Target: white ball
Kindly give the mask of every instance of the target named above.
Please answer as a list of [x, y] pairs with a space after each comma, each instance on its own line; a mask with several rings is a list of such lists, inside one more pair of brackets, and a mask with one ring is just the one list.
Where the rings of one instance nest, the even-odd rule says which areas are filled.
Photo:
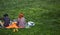
[[28, 26], [34, 26], [36, 24], [34, 22], [30, 21], [28, 22]]

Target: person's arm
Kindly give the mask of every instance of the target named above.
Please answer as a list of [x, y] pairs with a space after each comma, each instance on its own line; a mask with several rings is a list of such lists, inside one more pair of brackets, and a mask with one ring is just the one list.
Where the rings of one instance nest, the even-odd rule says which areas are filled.
[[17, 27], [19, 24], [19, 19], [17, 19]]
[[24, 24], [26, 24], [26, 19], [24, 17]]

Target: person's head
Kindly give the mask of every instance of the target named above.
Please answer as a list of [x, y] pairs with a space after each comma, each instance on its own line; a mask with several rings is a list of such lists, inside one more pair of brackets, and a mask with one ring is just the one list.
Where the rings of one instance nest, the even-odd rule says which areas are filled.
[[6, 17], [9, 15], [7, 14], [2, 15], [5, 17]]
[[21, 18], [25, 16], [23, 15], [25, 14], [21, 13], [19, 14], [19, 18]]

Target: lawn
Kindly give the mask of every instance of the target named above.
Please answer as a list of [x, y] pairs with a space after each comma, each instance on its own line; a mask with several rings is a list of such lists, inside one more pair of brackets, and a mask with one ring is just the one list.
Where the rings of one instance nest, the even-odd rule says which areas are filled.
[[3, 29], [5, 28], [0, 29], [0, 35], [60, 35], [60, 0], [0, 0], [0, 17], [3, 17], [3, 14], [8, 13], [11, 20], [19, 18], [18, 17], [19, 13], [23, 12], [24, 13], [24, 17], [25, 17], [27, 22], [30, 21], [36, 22], [35, 23], [36, 25], [28, 29], [19, 29], [19, 31], [17, 32], [13, 32], [12, 29]]

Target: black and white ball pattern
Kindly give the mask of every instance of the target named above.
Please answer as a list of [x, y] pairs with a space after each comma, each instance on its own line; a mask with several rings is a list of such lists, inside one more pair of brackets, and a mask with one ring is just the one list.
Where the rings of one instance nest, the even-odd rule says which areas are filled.
[[34, 26], [36, 24], [34, 22], [30, 21], [28, 22], [28, 26]]

